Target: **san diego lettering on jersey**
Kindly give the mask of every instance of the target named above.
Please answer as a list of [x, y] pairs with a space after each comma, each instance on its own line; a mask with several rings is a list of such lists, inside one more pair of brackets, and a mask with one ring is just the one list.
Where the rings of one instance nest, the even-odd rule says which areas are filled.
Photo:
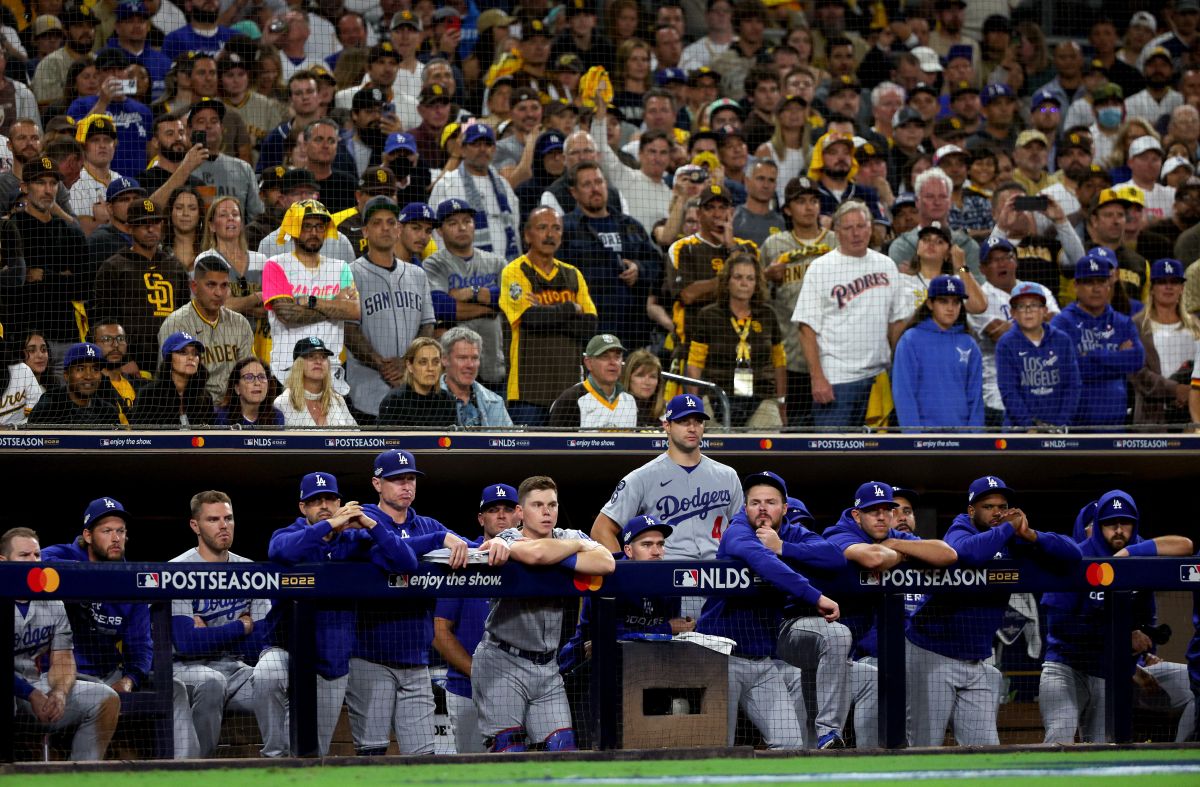
[[370, 316], [386, 309], [409, 309], [420, 312], [424, 309], [424, 296], [420, 293], [408, 290], [394, 290], [390, 292], [376, 292], [363, 300], [363, 307], [366, 315]]

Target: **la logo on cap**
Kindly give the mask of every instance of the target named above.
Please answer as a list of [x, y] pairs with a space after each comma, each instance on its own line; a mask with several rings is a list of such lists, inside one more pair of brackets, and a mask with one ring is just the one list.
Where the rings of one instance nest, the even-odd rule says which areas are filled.
[[953, 282], [948, 282], [947, 285], [947, 290], [952, 293], [956, 291], [955, 286]]
[[104, 498], [104, 503], [106, 508], [116, 508], [116, 502], [108, 498]]
[[95, 357], [95, 351], [91, 345], [89, 345], [86, 349], [87, 355], [93, 357]]
[[502, 486], [498, 486], [497, 485], [495, 495], [502, 498], [507, 496], [505, 491]]
[[996, 478], [991, 477], [987, 477], [988, 486], [991, 488], [999, 487], [999, 483]]
[[322, 476], [318, 475], [316, 478], [315, 485], [319, 487], [323, 487], [327, 485], [326, 482]]
[[1094, 261], [1090, 261], [1090, 270], [1095, 271], [1099, 270], [1097, 263], [1093, 260]]
[[401, 453], [397, 453], [398, 462], [402, 465], [407, 465], [408, 463], [407, 457]]
[[885, 492], [877, 485], [873, 485], [873, 492], [876, 497], [885, 497]]
[[694, 407], [696, 406], [694, 400], [690, 397], [685, 398], [685, 403], [687, 407]]
[[1117, 510], [1122, 510], [1122, 505], [1120, 499], [1114, 499], [1111, 505], [1112, 509]]

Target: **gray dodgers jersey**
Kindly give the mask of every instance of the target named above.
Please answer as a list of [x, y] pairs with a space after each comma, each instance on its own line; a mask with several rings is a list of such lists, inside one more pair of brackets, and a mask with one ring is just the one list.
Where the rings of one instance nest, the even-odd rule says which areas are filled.
[[[372, 263], [364, 255], [350, 265], [361, 306], [361, 317], [358, 323], [373, 348], [382, 358], [401, 357], [423, 325], [432, 325], [435, 321], [429, 283], [425, 271], [418, 265], [396, 260], [394, 270], [390, 271]], [[352, 353], [348, 353], [347, 371], [353, 403], [356, 408], [371, 415], [378, 415], [380, 403], [391, 389], [378, 373], [359, 362]]]
[[[561, 598], [542, 599], [532, 598], [494, 598], [489, 600], [490, 611], [485, 624], [487, 634], [508, 644], [527, 651], [545, 652], [558, 649], [563, 620], [564, 604]], [[593, 541], [590, 537], [578, 530], [554, 528], [549, 538]], [[523, 538], [522, 530], [511, 528], [496, 535], [510, 545]]]
[[[235, 621], [243, 615], [248, 613], [256, 624], [266, 617], [271, 608], [271, 601], [264, 599], [176, 599], [171, 602], [172, 616], [200, 616], [208, 627], [221, 626]], [[195, 547], [168, 561], [173, 563], [180, 562], [206, 562]], [[247, 563], [254, 562], [247, 558], [230, 552], [228, 558], [230, 563]], [[225, 654], [229, 660], [239, 660], [242, 654], [232, 650]]]
[[34, 600], [29, 602], [26, 612], [22, 614], [21, 605], [14, 603], [14, 671], [30, 683], [37, 681], [41, 674], [36, 661], [51, 650], [73, 650], [73, 636], [63, 602], [55, 600]]
[[[437, 252], [424, 260], [423, 265], [432, 291], [448, 292], [453, 289], [477, 287], [481, 289], [498, 286], [501, 273], [506, 264], [502, 256], [476, 248], [470, 260], [464, 260], [442, 247]], [[481, 317], [458, 323], [479, 333], [483, 344], [480, 354], [480, 379], [493, 383], [504, 381], [506, 373], [506, 356], [503, 345], [502, 318], [498, 311], [490, 317]]]
[[734, 515], [744, 507], [744, 498], [740, 479], [735, 471], [730, 467], [704, 456], [696, 467], [689, 472], [664, 454], [627, 474], [617, 485], [610, 499], [601, 512], [621, 526], [634, 516], [649, 514], [672, 526], [674, 530], [666, 542], [665, 559], [711, 560], [715, 557], [720, 538]]

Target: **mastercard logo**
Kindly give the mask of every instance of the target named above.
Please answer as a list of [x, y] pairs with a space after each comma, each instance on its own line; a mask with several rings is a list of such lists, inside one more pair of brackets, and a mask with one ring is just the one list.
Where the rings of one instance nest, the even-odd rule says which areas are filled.
[[603, 577], [576, 573], [574, 576], [574, 585], [577, 590], [582, 591], [596, 591], [601, 588], [603, 581]]
[[27, 586], [34, 592], [54, 592], [59, 588], [60, 582], [60, 577], [57, 571], [52, 568], [32, 568], [27, 576]]
[[1111, 585], [1114, 579], [1115, 573], [1111, 564], [1106, 563], [1090, 564], [1086, 571], [1086, 578], [1090, 585], [1095, 586], [1106, 586]]

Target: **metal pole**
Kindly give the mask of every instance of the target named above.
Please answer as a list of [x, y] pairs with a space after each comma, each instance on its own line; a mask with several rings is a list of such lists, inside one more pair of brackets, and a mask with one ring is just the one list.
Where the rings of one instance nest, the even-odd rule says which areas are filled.
[[1108, 741], [1114, 743], [1126, 743], [1132, 740], [1132, 677], [1130, 669], [1130, 639], [1132, 628], [1132, 593], [1128, 591], [1110, 591], [1105, 591], [1105, 623], [1106, 631], [1104, 651], [1103, 676], [1105, 680], [1105, 728]]
[[879, 655], [877, 676], [879, 708], [879, 739], [883, 748], [898, 749], [907, 747], [906, 690], [906, 665], [904, 626], [905, 618], [904, 595], [899, 593], [887, 593], [880, 597], [878, 620], [878, 647]]
[[593, 597], [592, 609], [594, 617], [591, 664], [591, 683], [594, 735], [594, 745], [599, 750], [613, 750], [619, 748], [617, 730], [618, 708], [620, 692], [617, 660], [619, 655], [616, 639], [616, 600], [610, 597]]

